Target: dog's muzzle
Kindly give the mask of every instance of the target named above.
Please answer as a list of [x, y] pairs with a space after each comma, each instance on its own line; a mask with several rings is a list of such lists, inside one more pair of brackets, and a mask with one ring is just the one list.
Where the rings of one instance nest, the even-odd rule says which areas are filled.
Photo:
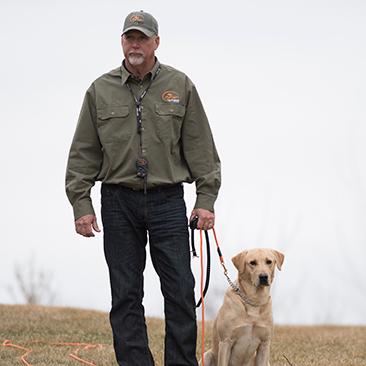
[[269, 281], [268, 281], [269, 279], [267, 274], [260, 274], [259, 277], [259, 285], [262, 286], [269, 286]]

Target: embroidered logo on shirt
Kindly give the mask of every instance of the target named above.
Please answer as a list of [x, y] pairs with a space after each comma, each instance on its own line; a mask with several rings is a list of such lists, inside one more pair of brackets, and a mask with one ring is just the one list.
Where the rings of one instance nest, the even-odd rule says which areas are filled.
[[132, 15], [130, 18], [130, 22], [133, 23], [143, 23], [144, 21], [144, 17], [141, 15]]
[[178, 104], [180, 101], [179, 94], [173, 91], [164, 91], [162, 95], [162, 100], [167, 102], [172, 103]]

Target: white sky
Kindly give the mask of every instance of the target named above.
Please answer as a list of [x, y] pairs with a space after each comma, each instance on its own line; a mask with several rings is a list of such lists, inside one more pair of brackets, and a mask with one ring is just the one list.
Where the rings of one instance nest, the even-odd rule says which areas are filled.
[[[0, 154], [1, 171], [0, 190], [0, 303], [13, 302], [6, 287], [14, 284], [14, 263], [26, 265], [33, 254], [38, 268], [53, 274], [53, 289], [57, 292], [56, 305], [84, 307], [109, 310], [110, 297], [108, 276], [103, 254], [102, 237], [87, 240], [74, 234], [72, 211], [64, 192], [64, 176], [68, 151], [85, 91], [94, 79], [120, 64], [122, 55], [119, 43], [123, 20], [130, 11], [143, 9], [153, 14], [159, 21], [161, 44], [157, 54], [161, 62], [171, 65], [187, 73], [196, 84], [208, 114], [223, 167], [223, 184], [216, 207], [217, 221], [216, 227], [231, 276], [236, 277], [230, 258], [244, 248], [264, 246], [278, 249], [286, 255], [282, 272], [278, 273], [273, 291], [275, 318], [276, 323], [315, 323], [366, 324], [366, 277], [364, 269], [366, 254], [366, 168], [365, 164], [366, 34], [366, 3], [361, 0], [295, 0], [229, 1], [213, 5], [211, 1], [168, 2], [164, 1], [26, 1], [2, 0], [0, 6], [0, 95], [2, 120]], [[162, 316], [163, 307], [156, 275], [148, 262], [145, 279], [146, 314]], [[221, 302], [221, 292], [227, 286], [213, 248], [213, 277], [207, 301], [213, 312]], [[186, 187], [187, 206], [190, 210], [194, 200], [194, 187]], [[95, 208], [99, 211], [99, 184], [93, 193]], [[198, 261], [193, 263], [194, 272], [198, 277]]]

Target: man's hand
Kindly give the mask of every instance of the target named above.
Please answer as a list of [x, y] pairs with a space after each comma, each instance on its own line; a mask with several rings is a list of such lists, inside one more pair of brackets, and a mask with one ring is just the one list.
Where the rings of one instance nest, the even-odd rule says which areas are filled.
[[75, 221], [75, 228], [77, 233], [83, 236], [88, 237], [94, 237], [93, 229], [95, 230], [94, 231], [98, 232], [102, 231], [98, 228], [96, 217], [95, 215], [86, 215], [79, 218]]
[[191, 214], [190, 221], [196, 217], [198, 217], [198, 221], [197, 226], [198, 229], [208, 230], [213, 228], [215, 221], [215, 217], [214, 213], [205, 209], [198, 208], [193, 210]]

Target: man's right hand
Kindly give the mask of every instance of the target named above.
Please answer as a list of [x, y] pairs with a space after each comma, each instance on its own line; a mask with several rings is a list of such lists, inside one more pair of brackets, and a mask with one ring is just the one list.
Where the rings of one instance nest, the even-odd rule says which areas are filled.
[[75, 228], [77, 233], [83, 236], [88, 237], [94, 237], [95, 235], [93, 232], [93, 230], [97, 232], [101, 231], [98, 226], [97, 224], [97, 220], [95, 215], [86, 215], [79, 218], [75, 221]]

